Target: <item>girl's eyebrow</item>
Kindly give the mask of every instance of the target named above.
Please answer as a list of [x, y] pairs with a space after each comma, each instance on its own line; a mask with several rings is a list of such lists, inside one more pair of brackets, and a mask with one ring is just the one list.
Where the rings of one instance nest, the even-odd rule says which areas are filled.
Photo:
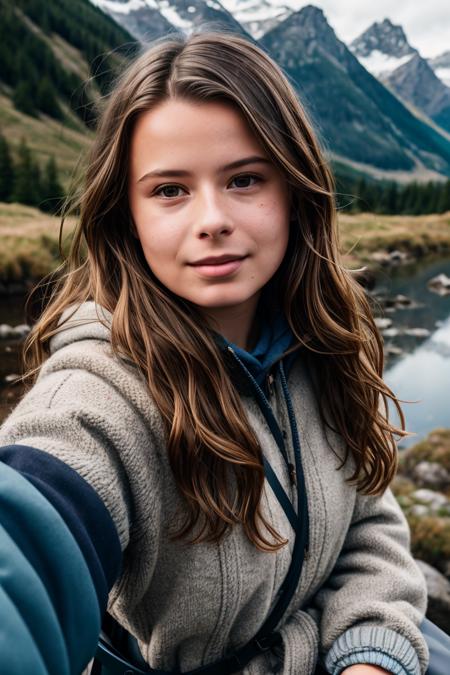
[[[177, 169], [156, 169], [146, 173], [136, 182], [139, 183], [148, 178], [156, 176], [159, 177], [174, 177], [189, 176], [193, 175], [189, 171]], [[250, 156], [250, 157], [239, 159], [224, 166], [219, 169], [219, 173], [245, 165], [252, 163], [260, 163], [271, 164], [271, 161], [261, 156]]]

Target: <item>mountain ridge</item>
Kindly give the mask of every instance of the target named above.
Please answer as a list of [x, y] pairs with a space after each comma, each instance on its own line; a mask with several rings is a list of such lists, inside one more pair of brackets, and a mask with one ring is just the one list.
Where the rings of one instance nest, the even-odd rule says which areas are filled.
[[450, 133], [450, 88], [440, 80], [427, 60], [422, 57], [417, 49], [413, 48], [409, 43], [402, 27], [394, 24], [387, 18], [381, 23], [375, 22], [350, 44], [351, 51], [359, 59], [363, 66], [377, 78], [403, 101], [411, 104], [426, 115], [446, 131]]
[[[381, 169], [413, 172], [415, 167], [449, 175], [450, 163], [450, 145], [447, 139], [429, 126], [415, 117], [403, 104], [363, 67], [344, 43], [338, 39], [333, 29], [328, 23], [322, 10], [309, 5], [290, 16], [262, 38], [260, 42], [298, 85], [300, 99], [306, 101], [317, 127], [322, 131], [332, 151], [353, 161]], [[330, 113], [328, 103], [330, 99], [338, 102]]]

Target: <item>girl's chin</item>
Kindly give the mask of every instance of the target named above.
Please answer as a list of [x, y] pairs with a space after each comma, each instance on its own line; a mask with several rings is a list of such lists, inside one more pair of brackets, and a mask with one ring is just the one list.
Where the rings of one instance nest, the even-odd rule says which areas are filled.
[[255, 293], [241, 295], [229, 296], [220, 296], [204, 298], [197, 297], [195, 298], [190, 298], [188, 299], [201, 310], [213, 312], [230, 310], [246, 307], [249, 312], [254, 307], [255, 307], [260, 294], [260, 290]]

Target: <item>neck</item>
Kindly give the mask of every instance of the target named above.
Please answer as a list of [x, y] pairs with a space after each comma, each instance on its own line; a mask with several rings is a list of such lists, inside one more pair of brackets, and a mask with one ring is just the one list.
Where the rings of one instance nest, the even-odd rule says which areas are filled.
[[202, 308], [202, 312], [213, 329], [219, 333], [229, 342], [247, 351], [251, 351], [255, 346], [258, 336], [259, 328], [256, 316], [256, 309], [258, 298], [251, 298], [250, 301], [237, 306], [216, 308]]

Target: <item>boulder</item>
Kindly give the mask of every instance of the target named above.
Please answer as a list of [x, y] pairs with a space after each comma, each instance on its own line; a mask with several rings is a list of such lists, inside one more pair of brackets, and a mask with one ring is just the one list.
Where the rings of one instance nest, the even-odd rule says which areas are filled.
[[406, 296], [401, 294], [397, 294], [394, 299], [396, 307], [408, 307], [412, 305], [412, 300]]
[[389, 265], [390, 261], [391, 261], [389, 253], [385, 251], [377, 251], [372, 253], [370, 257], [373, 261], [378, 263], [382, 265]]
[[437, 293], [441, 295], [445, 295], [450, 293], [450, 277], [442, 273], [427, 281], [427, 285], [430, 290]]
[[437, 490], [446, 489], [450, 486], [450, 474], [446, 468], [437, 462], [421, 461], [413, 468], [411, 475], [416, 484], [420, 487], [429, 487]]
[[426, 612], [426, 616], [446, 633], [450, 635], [450, 583], [443, 574], [427, 563], [423, 561], [415, 559], [415, 561], [424, 575], [427, 586], [428, 598], [428, 607]]
[[431, 513], [436, 513], [442, 509], [448, 510], [450, 515], [450, 500], [444, 494], [428, 489], [423, 488], [413, 491], [410, 496], [416, 501], [426, 505]]
[[382, 330], [382, 335], [385, 337], [396, 337], [401, 334], [401, 332], [398, 328], [392, 327]]
[[385, 354], [388, 356], [399, 356], [403, 354], [403, 350], [399, 347], [391, 343], [389, 343], [385, 345]]
[[423, 328], [417, 327], [419, 328], [408, 328], [404, 329], [403, 333], [406, 335], [417, 337], [427, 337], [431, 334], [429, 329]]
[[392, 320], [388, 318], [379, 317], [375, 317], [374, 321], [376, 325], [379, 329], [385, 329], [389, 328], [392, 324]]
[[14, 327], [7, 324], [0, 324], [0, 339], [19, 339], [24, 337], [28, 334], [30, 330], [30, 326], [26, 324], [21, 324]]
[[430, 511], [429, 507], [422, 504], [415, 504], [409, 508], [409, 514], [419, 517], [428, 515]]
[[404, 252], [399, 250], [394, 250], [389, 253], [389, 257], [391, 262], [394, 263], [399, 263], [405, 261], [408, 257], [407, 253]]

